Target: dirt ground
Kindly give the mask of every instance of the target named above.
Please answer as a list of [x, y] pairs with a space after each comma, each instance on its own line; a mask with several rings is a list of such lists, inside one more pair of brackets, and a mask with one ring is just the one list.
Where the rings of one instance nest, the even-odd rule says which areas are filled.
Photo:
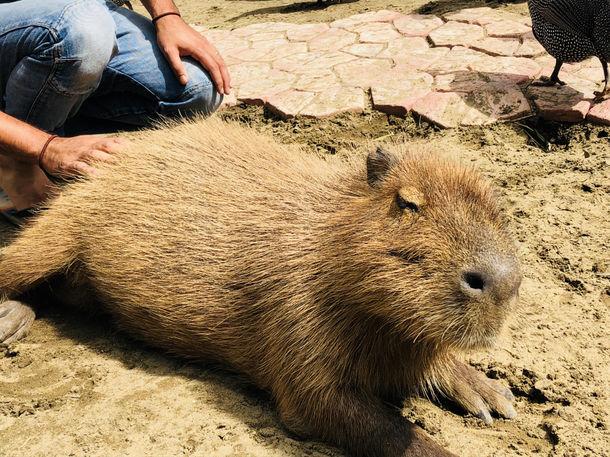
[[[610, 129], [588, 125], [568, 126], [530, 122], [442, 132], [418, 120], [389, 117], [378, 113], [347, 115], [325, 121], [303, 120], [281, 121], [259, 107], [236, 107], [222, 115], [248, 123], [288, 143], [300, 143], [323, 152], [343, 154], [370, 142], [424, 139], [474, 164], [495, 182], [505, 199], [518, 243], [525, 277], [518, 312], [510, 319], [495, 349], [471, 355], [471, 362], [492, 377], [504, 380], [516, 394], [517, 419], [495, 421], [492, 427], [424, 399], [408, 400], [403, 413], [421, 425], [439, 442], [463, 457], [520, 456], [554, 456], [577, 457], [610, 455], [610, 336], [608, 314], [610, 299]], [[315, 442], [301, 442], [283, 431], [268, 396], [220, 368], [190, 365], [146, 348], [115, 331], [104, 319], [76, 316], [66, 310], [46, 308], [28, 338], [0, 352], [0, 456], [341, 456], [340, 452]], [[382, 9], [440, 11], [487, 3], [443, 0], [433, 2], [364, 0], [319, 8], [315, 2], [213, 0], [185, 0], [178, 2], [189, 21], [225, 27], [265, 21], [326, 21], [368, 10]], [[505, 7], [525, 12], [523, 1]], [[4, 226], [3, 236], [11, 234]]]

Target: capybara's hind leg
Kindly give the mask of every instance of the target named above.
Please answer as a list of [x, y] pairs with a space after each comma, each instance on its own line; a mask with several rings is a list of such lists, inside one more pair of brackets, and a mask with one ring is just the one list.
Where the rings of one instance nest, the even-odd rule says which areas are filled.
[[35, 314], [32, 308], [18, 301], [10, 300], [0, 303], [0, 344], [9, 344], [21, 339], [27, 335], [35, 318]]
[[47, 217], [51, 214], [44, 214], [27, 228], [11, 243], [0, 250], [0, 343], [10, 343], [19, 339], [27, 334], [35, 317], [33, 310], [28, 306], [18, 301], [13, 300], [39, 283], [56, 274], [65, 271], [75, 259], [74, 239], [63, 221], [59, 218]]
[[15, 298], [52, 276], [65, 272], [74, 261], [76, 257], [76, 252], [74, 238], [65, 218], [60, 217], [49, 209], [23, 231], [14, 241], [0, 250], [0, 298], [7, 299]]

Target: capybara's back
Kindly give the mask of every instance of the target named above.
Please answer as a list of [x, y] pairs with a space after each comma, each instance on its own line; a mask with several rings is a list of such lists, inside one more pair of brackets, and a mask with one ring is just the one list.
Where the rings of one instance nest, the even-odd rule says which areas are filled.
[[283, 422], [297, 434], [321, 438], [358, 455], [445, 455], [384, 403], [421, 389], [439, 389], [487, 421], [490, 409], [508, 417], [515, 413], [503, 389], [483, 381], [452, 357], [453, 352], [486, 346], [494, 339], [516, 297], [521, 277], [504, 217], [488, 184], [476, 172], [417, 147], [397, 146], [390, 152], [379, 149], [362, 158], [321, 157], [279, 144], [255, 131], [214, 119], [188, 122], [150, 133], [121, 154], [116, 164], [103, 166], [100, 176], [70, 185], [0, 256], [0, 289], [11, 298], [58, 273], [85, 287], [126, 331], [154, 345], [183, 356], [222, 362], [245, 374], [275, 396]]

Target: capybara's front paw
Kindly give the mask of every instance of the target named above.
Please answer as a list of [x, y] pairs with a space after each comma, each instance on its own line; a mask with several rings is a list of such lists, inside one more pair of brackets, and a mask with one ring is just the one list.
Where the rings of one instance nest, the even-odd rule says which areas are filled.
[[21, 339], [27, 335], [35, 318], [35, 313], [30, 307], [18, 301], [11, 301], [0, 302], [0, 344], [9, 344]]
[[493, 412], [504, 418], [510, 419], [515, 418], [517, 414], [512, 404], [514, 397], [510, 389], [506, 387], [496, 380], [490, 379], [472, 367], [463, 363], [455, 361], [455, 367], [445, 394], [452, 400], [461, 406], [465, 411], [478, 417], [489, 425], [493, 422], [491, 414]]

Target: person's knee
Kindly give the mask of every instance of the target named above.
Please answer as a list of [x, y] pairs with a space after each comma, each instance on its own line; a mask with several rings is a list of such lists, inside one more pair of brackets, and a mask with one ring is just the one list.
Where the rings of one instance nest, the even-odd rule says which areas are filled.
[[219, 108], [223, 100], [223, 95], [217, 91], [213, 84], [203, 84], [203, 83], [193, 87], [189, 96], [185, 101], [181, 110], [187, 113], [199, 113], [207, 115], [211, 114]]
[[86, 0], [77, 4], [66, 14], [61, 33], [60, 52], [60, 65], [66, 66], [68, 71], [62, 72], [62, 79], [56, 82], [59, 89], [71, 94], [83, 94], [95, 90], [101, 79], [103, 73], [111, 59], [117, 50], [115, 23], [108, 9], [102, 4], [94, 0]]

